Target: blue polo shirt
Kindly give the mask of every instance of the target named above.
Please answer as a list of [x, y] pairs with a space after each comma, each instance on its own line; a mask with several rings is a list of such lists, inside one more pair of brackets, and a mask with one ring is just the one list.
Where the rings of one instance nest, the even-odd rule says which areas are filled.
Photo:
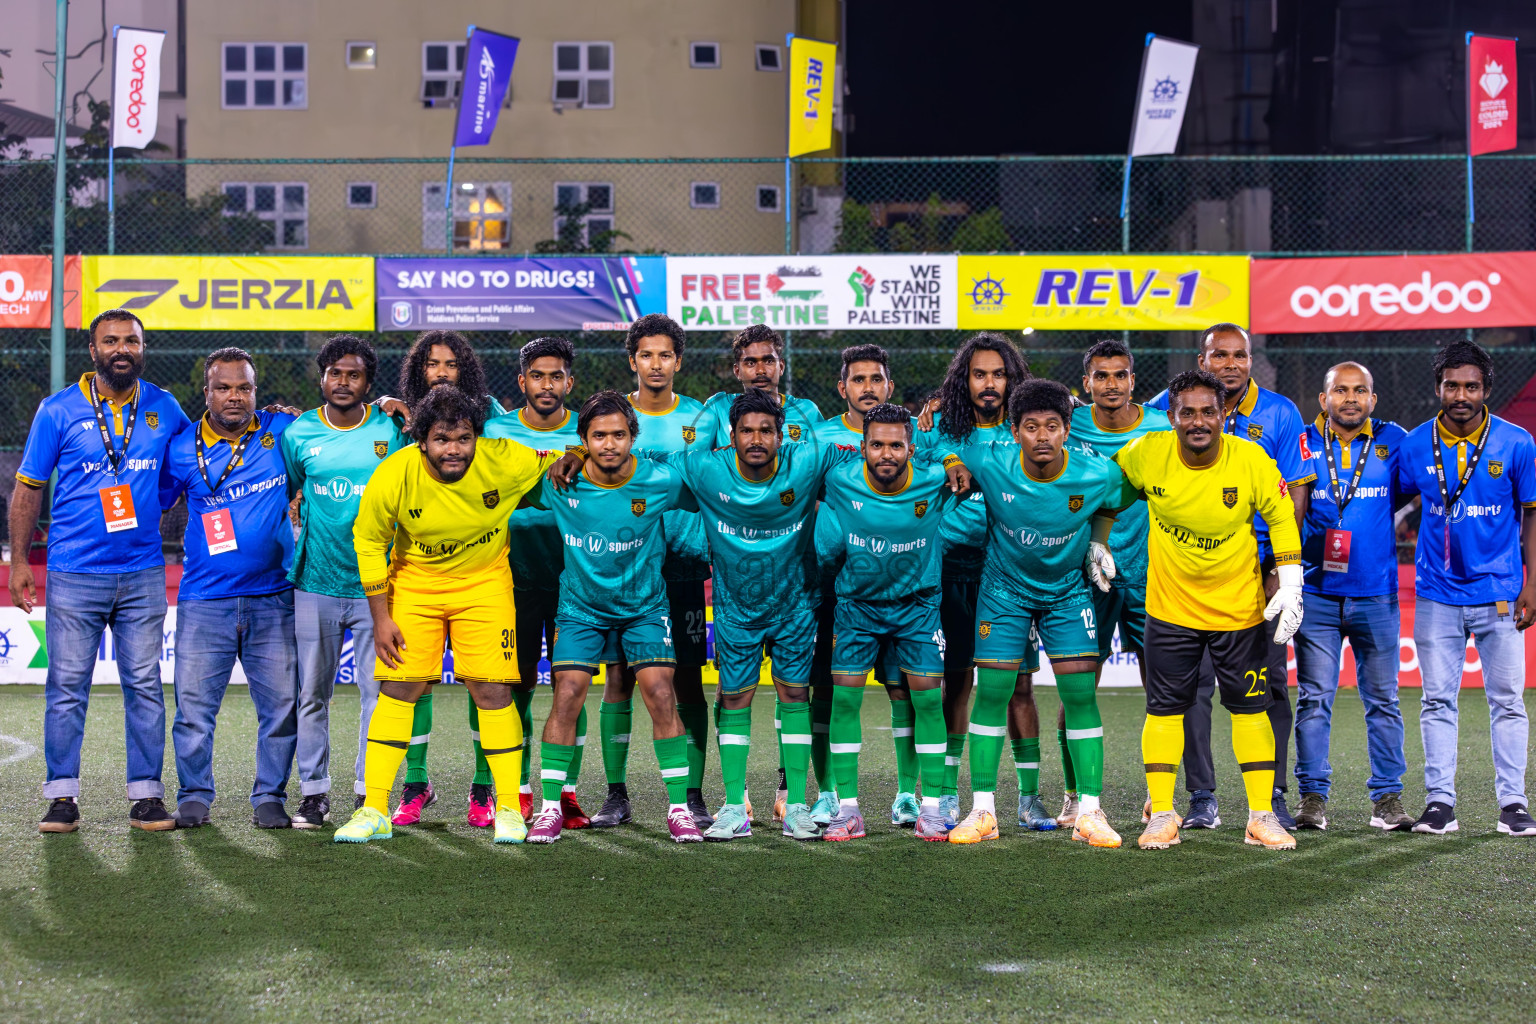
[[[1224, 432], [1254, 441], [1274, 460], [1287, 484], [1292, 486], [1314, 482], [1317, 476], [1310, 467], [1310, 453], [1305, 447], [1305, 425], [1297, 406], [1284, 396], [1261, 387], [1251, 377], [1243, 395], [1225, 421]], [[1256, 514], [1254, 524], [1261, 560], [1268, 562], [1272, 555], [1267, 524]], [[1169, 393], [1165, 390], [1145, 405], [1168, 412]]]
[[[1349, 444], [1343, 444], [1321, 415], [1307, 428], [1306, 437], [1310, 453], [1309, 468], [1317, 477], [1302, 530], [1304, 589], [1312, 593], [1340, 597], [1372, 597], [1396, 594], [1398, 582], [1394, 512], [1404, 498], [1397, 482], [1396, 464], [1408, 433], [1393, 422], [1372, 418]], [[1336, 528], [1349, 533], [1348, 571], [1324, 571], [1326, 532]], [[1344, 510], [1341, 522], [1324, 452], [1324, 444], [1331, 444], [1340, 488], [1348, 489], [1362, 457], [1365, 461], [1360, 480]]]
[[217, 484], [231, 460], [235, 445], [213, 433], [205, 417], [181, 432], [170, 444], [161, 484], [161, 507], [169, 508], [184, 491], [188, 502], [188, 520], [184, 537], [184, 567], [179, 599], [198, 600], [271, 594], [292, 588], [287, 577], [293, 561], [294, 531], [288, 517], [287, 473], [280, 444], [281, 433], [296, 420], [292, 415], [258, 411], [245, 432], [249, 439], [239, 462], [215, 495], [197, 466], [195, 439], [202, 432], [209, 482]]
[[[32, 422], [16, 477], [24, 484], [39, 488], [57, 471], [47, 543], [48, 568], [52, 571], [91, 574], [128, 573], [164, 565], [160, 533], [159, 478], [169, 442], [189, 422], [176, 400], [165, 390], [141, 380], [132, 396], [121, 407], [104, 398], [102, 414], [112, 436], [114, 449], [123, 454], [117, 475], [112, 472], [88, 392], [93, 373], [85, 373], [78, 382], [44, 399]], [[130, 489], [136, 526], [109, 532], [102, 491], [125, 484]], [[125, 453], [122, 440], [129, 416], [135, 417], [134, 431]]]
[[1447, 433], [1437, 417], [1408, 433], [1397, 468], [1400, 486], [1405, 494], [1422, 494], [1423, 507], [1416, 549], [1415, 591], [1418, 597], [1455, 606], [1487, 605], [1498, 601], [1514, 601], [1525, 581], [1520, 548], [1522, 508], [1536, 508], [1536, 443], [1527, 431], [1486, 411], [1491, 423], [1480, 462], [1447, 519], [1435, 469], [1431, 445], [1439, 443], [1448, 489], [1454, 493], [1481, 428], [1469, 440]]

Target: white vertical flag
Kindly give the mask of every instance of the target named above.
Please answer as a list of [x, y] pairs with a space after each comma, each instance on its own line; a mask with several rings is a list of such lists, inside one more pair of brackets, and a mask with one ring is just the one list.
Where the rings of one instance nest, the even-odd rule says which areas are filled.
[[119, 27], [114, 34], [114, 64], [111, 106], [112, 120], [111, 147], [143, 149], [154, 140], [157, 125], [160, 84], [160, 59], [165, 33], [161, 31]]
[[1149, 34], [1144, 54], [1129, 153], [1132, 157], [1148, 155], [1169, 154], [1175, 152], [1190, 91], [1199, 46], [1192, 44]]

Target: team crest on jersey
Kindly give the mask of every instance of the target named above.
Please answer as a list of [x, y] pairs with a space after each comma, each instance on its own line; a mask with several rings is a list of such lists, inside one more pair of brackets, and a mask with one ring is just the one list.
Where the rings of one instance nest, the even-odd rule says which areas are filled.
[[992, 628], [992, 624], [989, 620], [978, 623], [978, 636], [982, 639], [987, 639], [990, 635]]
[[1069, 512], [1076, 513], [1080, 511], [1084, 505], [1085, 499], [1083, 495], [1070, 495], [1068, 501], [1068, 506]]
[[681, 433], [685, 444], [693, 444], [696, 438], [696, 431], [692, 425], [681, 427]]
[[1238, 489], [1235, 487], [1223, 487], [1222, 499], [1224, 506], [1230, 509], [1235, 508], [1238, 498]]
[[643, 516], [647, 506], [647, 499], [643, 498], [632, 499], [630, 506], [632, 514], [638, 517]]
[[260, 439], [260, 444], [264, 449], [271, 450], [275, 444], [275, 437], [269, 432], [265, 432]]
[[158, 413], [154, 411], [150, 411], [145, 414], [145, 423], [152, 429], [158, 429], [159, 423]]
[[792, 440], [797, 442], [801, 440], [801, 427], [797, 424], [789, 424], [786, 428], [787, 432]]
[[1374, 452], [1377, 458], [1381, 459], [1385, 459], [1389, 457], [1389, 449], [1387, 445], [1383, 444], [1376, 444], [1374, 447]]
[[1263, 433], [1263, 429], [1262, 425], [1256, 424], [1250, 424], [1247, 428], [1247, 435], [1250, 440], [1257, 442], [1261, 440]]
[[926, 513], [929, 504], [927, 500], [914, 501], [914, 511], [915, 517], [919, 519], [923, 518]]
[[779, 497], [782, 505], [786, 507], [791, 507], [795, 500], [795, 492], [793, 488], [780, 493]]
[[383, 440], [378, 440], [373, 442], [373, 451], [377, 458], [384, 459], [388, 453], [388, 442]]
[[485, 508], [489, 509], [493, 509], [498, 506], [500, 498], [499, 491], [495, 490], [491, 490], [482, 493], [482, 501]]
[[1502, 476], [1502, 461], [1492, 460], [1488, 462], [1488, 470], [1491, 477], [1496, 479]]

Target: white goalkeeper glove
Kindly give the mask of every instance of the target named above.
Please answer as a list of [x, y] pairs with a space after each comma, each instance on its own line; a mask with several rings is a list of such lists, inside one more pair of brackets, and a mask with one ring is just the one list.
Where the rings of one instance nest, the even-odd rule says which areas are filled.
[[1117, 571], [1113, 557], [1107, 545], [1093, 539], [1090, 543], [1085, 561], [1085, 571], [1088, 578], [1101, 592], [1110, 591], [1110, 582], [1116, 575]]
[[1275, 621], [1275, 644], [1285, 645], [1292, 639], [1301, 624], [1303, 616], [1303, 571], [1301, 565], [1287, 564], [1276, 568], [1280, 586], [1264, 611], [1265, 621]]

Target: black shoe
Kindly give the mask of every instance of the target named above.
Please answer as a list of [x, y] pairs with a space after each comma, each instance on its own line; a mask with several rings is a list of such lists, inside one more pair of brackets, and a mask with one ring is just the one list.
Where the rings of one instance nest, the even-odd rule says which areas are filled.
[[52, 800], [46, 813], [38, 827], [39, 833], [62, 833], [75, 831], [78, 827], [79, 813], [75, 798], [63, 797]]
[[291, 827], [298, 829], [318, 829], [325, 823], [330, 807], [328, 794], [312, 794], [303, 798], [299, 807], [291, 819]]
[[1328, 821], [1326, 816], [1327, 798], [1319, 793], [1304, 793], [1295, 817], [1296, 826], [1301, 829], [1326, 830]]
[[1439, 835], [1459, 830], [1453, 806], [1439, 801], [1433, 801], [1428, 804], [1425, 810], [1412, 826], [1412, 832]]
[[178, 802], [175, 821], [177, 829], [188, 829], [210, 824], [209, 805], [196, 800]]
[[1297, 830], [1297, 822], [1288, 809], [1286, 801], [1286, 793], [1282, 790], [1277, 788], [1273, 790], [1272, 809], [1283, 828], [1293, 832]]
[[609, 828], [631, 822], [631, 808], [626, 786], [622, 784], [609, 785], [609, 791], [601, 808], [590, 820], [592, 828]]
[[252, 822], [255, 827], [262, 829], [287, 829], [292, 827], [292, 820], [284, 810], [282, 804], [276, 801], [267, 801], [257, 806], [254, 810]]
[[1372, 817], [1370, 823], [1372, 827], [1380, 828], [1386, 831], [1408, 831], [1415, 820], [1405, 812], [1402, 806], [1400, 793], [1387, 793], [1374, 801]]
[[1183, 818], [1182, 827], [1187, 828], [1215, 829], [1221, 825], [1215, 794], [1209, 790], [1198, 790], [1192, 792], [1188, 812]]
[[1520, 804], [1512, 804], [1502, 809], [1497, 828], [1498, 832], [1518, 837], [1531, 836], [1536, 836], [1536, 818], [1532, 817], [1525, 806]]
[[354, 794], [354, 812], [363, 807], [366, 801], [366, 796], [363, 794]]
[[700, 789], [688, 789], [686, 797], [686, 805], [694, 819], [696, 827], [702, 831], [714, 824], [714, 817], [708, 810]]
[[144, 798], [135, 802], [130, 809], [130, 826], [141, 830], [154, 831], [173, 830], [176, 824], [175, 820], [166, 809], [161, 798]]

